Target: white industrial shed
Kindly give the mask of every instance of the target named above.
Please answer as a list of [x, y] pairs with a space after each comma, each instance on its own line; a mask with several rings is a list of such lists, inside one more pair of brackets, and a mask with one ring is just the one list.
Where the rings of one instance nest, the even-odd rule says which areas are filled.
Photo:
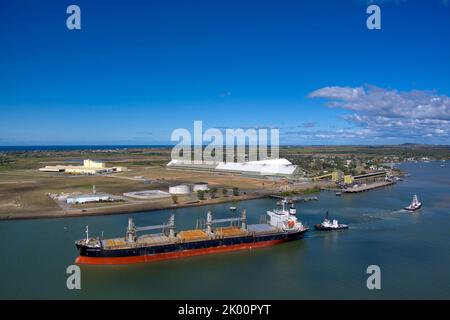
[[93, 202], [110, 201], [110, 196], [106, 195], [88, 194], [84, 195], [82, 195], [67, 197], [66, 201], [68, 205], [69, 204], [81, 204]]
[[234, 173], [243, 175], [267, 177], [282, 177], [293, 178], [297, 176], [304, 176], [304, 173], [298, 166], [294, 165], [286, 159], [282, 158], [280, 159], [273, 159], [256, 161], [238, 162], [221, 162], [214, 165], [209, 164], [201, 165], [198, 164], [194, 165], [190, 163], [186, 163], [181, 160], [173, 160], [167, 164], [167, 168], [190, 170], [206, 170], [224, 173]]
[[265, 176], [293, 176], [298, 171], [298, 167], [290, 162], [286, 159], [271, 159], [273, 160], [251, 161], [240, 163], [220, 163], [216, 168], [216, 170], [232, 172], [238, 172], [242, 174], [258, 175]]

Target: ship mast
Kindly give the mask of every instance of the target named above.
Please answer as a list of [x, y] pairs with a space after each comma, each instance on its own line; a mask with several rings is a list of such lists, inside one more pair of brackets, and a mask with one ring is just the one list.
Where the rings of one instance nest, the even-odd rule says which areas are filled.
[[174, 238], [175, 236], [175, 231], [174, 233], [175, 225], [175, 216], [173, 213], [170, 217], [169, 222], [169, 236], [170, 238]]
[[246, 230], [247, 229], [247, 225], [246, 221], [247, 223], [246, 209], [243, 209], [242, 213], [241, 228], [242, 230]]
[[126, 241], [131, 243], [135, 241], [136, 237], [136, 232], [137, 228], [136, 228], [134, 223], [131, 217], [130, 219], [129, 217], [128, 221], [128, 225], [126, 233]]
[[213, 220], [211, 211], [208, 211], [207, 214], [207, 222], [206, 220], [207, 232], [208, 234], [212, 234], [212, 224]]

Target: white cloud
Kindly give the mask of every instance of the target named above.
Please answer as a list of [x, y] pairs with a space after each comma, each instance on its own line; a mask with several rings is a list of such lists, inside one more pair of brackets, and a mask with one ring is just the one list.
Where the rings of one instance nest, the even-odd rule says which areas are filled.
[[373, 86], [355, 88], [345, 87], [325, 87], [312, 92], [309, 96], [313, 98], [324, 98], [332, 101], [327, 106], [341, 108], [369, 114], [393, 117], [399, 117], [423, 119], [445, 119], [450, 120], [450, 98], [446, 96], [437, 94], [433, 91], [422, 91], [416, 90], [405, 92], [394, 90], [385, 89]]
[[[328, 100], [327, 106], [331, 108], [340, 108], [354, 112], [342, 117], [353, 127], [345, 129], [343, 133], [349, 136], [354, 133], [356, 137], [375, 138], [404, 138], [420, 140], [422, 138], [434, 138], [448, 143], [450, 136], [450, 98], [444, 95], [440, 95], [433, 91], [401, 91], [370, 86], [362, 87], [341, 87], [333, 86], [319, 89], [312, 92], [308, 97], [315, 98], [322, 98]], [[324, 132], [317, 132], [316, 137], [323, 136]]]
[[364, 89], [361, 87], [354, 88], [348, 87], [341, 87], [334, 86], [330, 87], [325, 87], [312, 92], [309, 97], [323, 97], [331, 99], [338, 99], [350, 101], [354, 101], [360, 97], [364, 96]]

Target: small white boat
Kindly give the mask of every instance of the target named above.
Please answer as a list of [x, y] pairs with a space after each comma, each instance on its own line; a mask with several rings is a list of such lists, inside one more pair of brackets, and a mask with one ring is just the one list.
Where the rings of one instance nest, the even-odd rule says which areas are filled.
[[418, 199], [417, 195], [414, 195], [413, 199], [410, 205], [404, 208], [406, 210], [411, 211], [415, 211], [421, 208], [422, 206], [422, 204]]
[[237, 209], [237, 207], [235, 206], [230, 206], [229, 209], [231, 211], [236, 211]]

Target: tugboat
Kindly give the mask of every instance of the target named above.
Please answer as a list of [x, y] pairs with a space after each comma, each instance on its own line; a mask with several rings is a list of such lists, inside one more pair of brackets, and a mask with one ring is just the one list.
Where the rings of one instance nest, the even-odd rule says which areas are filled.
[[422, 207], [422, 203], [418, 200], [417, 195], [414, 195], [413, 199], [410, 205], [404, 208], [405, 210], [410, 211], [415, 211], [421, 208]]
[[339, 224], [337, 220], [336, 219], [330, 220], [329, 219], [329, 215], [327, 210], [326, 215], [326, 216], [323, 222], [315, 225], [315, 229], [319, 231], [330, 231], [337, 230], [348, 229], [349, 227], [348, 225], [344, 224]]

